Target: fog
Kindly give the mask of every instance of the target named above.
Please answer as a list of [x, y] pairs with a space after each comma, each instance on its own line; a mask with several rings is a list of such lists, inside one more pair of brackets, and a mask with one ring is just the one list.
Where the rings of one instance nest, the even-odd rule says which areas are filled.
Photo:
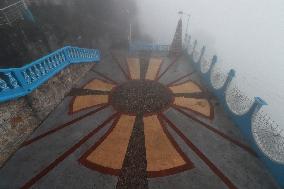
[[[219, 59], [218, 61], [226, 71], [233, 67], [237, 72], [236, 80], [242, 90], [251, 97], [258, 96], [262, 97], [269, 105], [264, 109], [270, 113], [271, 117], [279, 123], [284, 130], [284, 117], [282, 114], [284, 111], [284, 74], [284, 5], [283, 0], [217, 0], [154, 0], [141, 0], [137, 2], [139, 14], [141, 30], [151, 36], [155, 42], [168, 44], [171, 42], [179, 16], [177, 12], [181, 10], [190, 14], [190, 34], [194, 40], [198, 39], [198, 48], [205, 44], [207, 51], [207, 55], [216, 54]], [[186, 19], [184, 18], [183, 26], [185, 27]]]

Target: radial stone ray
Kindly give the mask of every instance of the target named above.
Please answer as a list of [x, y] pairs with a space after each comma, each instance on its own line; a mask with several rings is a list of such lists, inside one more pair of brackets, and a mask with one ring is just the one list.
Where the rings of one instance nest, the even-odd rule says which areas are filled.
[[140, 77], [141, 79], [145, 79], [146, 75], [146, 74], [148, 67], [150, 56], [150, 52], [142, 52], [139, 54], [140, 58]]
[[127, 188], [131, 188], [144, 189], [148, 188], [147, 173], [147, 162], [146, 157], [145, 140], [143, 122], [143, 116], [141, 115], [137, 115], [132, 134], [130, 138], [129, 143], [121, 172], [118, 178], [118, 182], [116, 188], [118, 189]]

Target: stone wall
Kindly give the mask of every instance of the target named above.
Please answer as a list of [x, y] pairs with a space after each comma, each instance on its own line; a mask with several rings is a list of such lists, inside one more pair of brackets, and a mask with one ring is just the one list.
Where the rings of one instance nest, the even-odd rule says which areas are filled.
[[81, 76], [86, 74], [92, 67], [95, 63], [83, 63], [69, 66], [63, 70], [40, 87], [27, 96], [14, 100], [0, 104], [0, 168], [4, 163], [20, 146], [25, 139], [32, 133], [34, 129], [38, 127], [45, 119], [55, 108], [63, 99], [70, 90], [81, 78]]

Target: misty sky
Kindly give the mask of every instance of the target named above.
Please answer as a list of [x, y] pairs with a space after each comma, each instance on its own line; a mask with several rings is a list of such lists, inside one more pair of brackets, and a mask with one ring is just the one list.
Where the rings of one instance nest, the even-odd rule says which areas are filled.
[[137, 0], [141, 24], [141, 29], [152, 36], [156, 42], [165, 43], [167, 44], [171, 42], [179, 16], [178, 17], [177, 11], [182, 10], [191, 14], [190, 23], [190, 33], [194, 39], [198, 39], [200, 47], [205, 44], [209, 51], [209, 55], [216, 53], [223, 68], [226, 70], [233, 68], [237, 71], [237, 80], [241, 88], [250, 96], [260, 96], [270, 104], [266, 109], [273, 113], [272, 117], [280, 123], [284, 130], [284, 117], [282, 114], [284, 111], [284, 13], [284, 0], [184, 0]]

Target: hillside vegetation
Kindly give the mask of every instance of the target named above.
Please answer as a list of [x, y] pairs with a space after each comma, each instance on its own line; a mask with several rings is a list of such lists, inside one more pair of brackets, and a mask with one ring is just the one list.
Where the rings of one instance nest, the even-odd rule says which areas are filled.
[[0, 67], [17, 67], [30, 62], [54, 50], [67, 45], [71, 45], [89, 48], [99, 48], [103, 50], [110, 48], [126, 48], [128, 44], [129, 24], [132, 23], [133, 27], [133, 37], [139, 37], [137, 21], [137, 11], [134, 1], [130, 0], [68, 0], [59, 0], [55, 1], [31, 1], [29, 7], [35, 18], [36, 23], [32, 23], [26, 20], [19, 21], [11, 26], [0, 27]]

